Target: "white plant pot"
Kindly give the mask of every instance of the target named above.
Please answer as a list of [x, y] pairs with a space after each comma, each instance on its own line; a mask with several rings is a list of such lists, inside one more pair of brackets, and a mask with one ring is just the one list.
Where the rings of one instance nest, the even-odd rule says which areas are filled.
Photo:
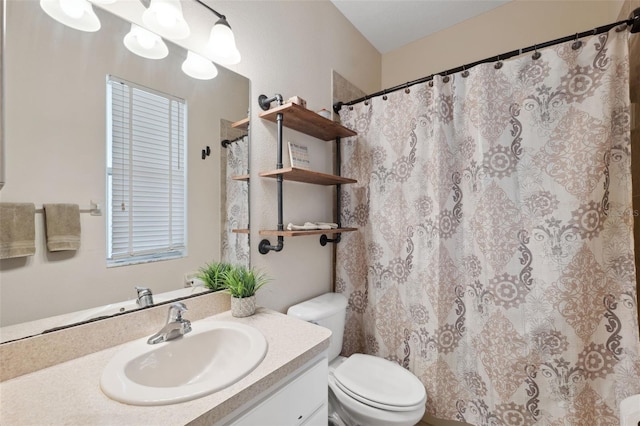
[[242, 298], [231, 297], [231, 308], [232, 316], [237, 317], [246, 317], [254, 314], [256, 309], [255, 295], [250, 297]]

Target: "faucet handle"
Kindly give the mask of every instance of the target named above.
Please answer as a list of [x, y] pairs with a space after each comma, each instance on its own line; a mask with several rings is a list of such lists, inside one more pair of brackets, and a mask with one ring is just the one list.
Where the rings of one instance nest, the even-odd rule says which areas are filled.
[[176, 302], [171, 304], [169, 310], [167, 322], [178, 322], [183, 321], [182, 314], [188, 310], [185, 304], [181, 302]]
[[150, 289], [146, 287], [139, 286], [135, 286], [135, 290], [137, 291], [138, 298], [143, 297], [141, 296], [151, 295], [152, 293]]

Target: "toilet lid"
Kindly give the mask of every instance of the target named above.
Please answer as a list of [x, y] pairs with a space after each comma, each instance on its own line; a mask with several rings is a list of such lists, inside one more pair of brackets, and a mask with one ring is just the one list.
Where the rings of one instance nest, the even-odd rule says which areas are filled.
[[382, 358], [361, 354], [353, 354], [335, 369], [334, 374], [337, 385], [346, 393], [363, 403], [384, 408], [393, 409], [394, 406], [399, 410], [412, 408], [425, 402], [426, 393], [424, 387], [417, 377], [397, 364]]

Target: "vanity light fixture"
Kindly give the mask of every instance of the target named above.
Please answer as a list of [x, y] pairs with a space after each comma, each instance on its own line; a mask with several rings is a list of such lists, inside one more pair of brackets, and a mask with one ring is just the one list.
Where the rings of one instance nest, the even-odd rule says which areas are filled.
[[123, 41], [128, 50], [142, 57], [150, 59], [162, 59], [168, 55], [168, 48], [161, 37], [135, 24], [131, 24], [131, 31], [125, 36]]
[[[130, 32], [124, 37], [124, 45], [133, 53], [149, 59], [162, 59], [168, 55], [168, 49], [163, 39], [173, 40], [184, 39], [190, 35], [190, 30], [182, 12], [181, 0], [140, 0], [146, 8], [142, 15], [143, 27], [132, 23]], [[207, 57], [188, 51], [187, 58], [182, 65], [182, 70], [191, 77], [203, 80], [215, 78], [219, 72], [213, 62], [223, 65], [232, 65], [240, 62], [241, 56], [235, 42], [235, 37], [225, 16], [210, 7], [201, 0], [194, 0], [219, 18], [211, 30], [208, 43], [197, 50]], [[101, 24], [91, 4], [106, 4], [113, 3], [118, 0], [40, 0], [41, 8], [55, 20], [68, 26], [82, 31], [93, 32], [100, 30]]]
[[218, 73], [216, 66], [209, 60], [189, 50], [187, 56], [181, 67], [184, 73], [193, 78], [204, 80], [214, 79]]
[[226, 17], [210, 7], [201, 0], [194, 0], [214, 14], [219, 18], [212, 28], [206, 50], [206, 54], [214, 61], [222, 65], [231, 65], [239, 63], [241, 59], [240, 54], [236, 46], [234, 35], [228, 22]]
[[48, 15], [57, 21], [72, 28], [82, 31], [89, 32], [93, 32], [98, 31], [101, 27], [100, 22], [91, 5], [88, 0], [40, 0], [40, 6]]
[[207, 52], [215, 62], [217, 62], [223, 65], [231, 65], [239, 63], [241, 59], [240, 54], [236, 46], [234, 35], [224, 15], [220, 15], [211, 9], [220, 18], [212, 28], [207, 46]]
[[183, 16], [180, 0], [151, 0], [149, 6], [145, 11], [142, 16], [144, 24], [147, 28], [163, 37], [170, 39], [183, 39], [189, 36], [190, 30], [188, 25]]

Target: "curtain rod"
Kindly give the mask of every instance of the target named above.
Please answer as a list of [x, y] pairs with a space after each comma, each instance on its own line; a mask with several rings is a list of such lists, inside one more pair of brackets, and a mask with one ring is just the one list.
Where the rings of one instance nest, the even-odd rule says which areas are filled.
[[242, 135], [244, 136], [240, 136], [232, 140], [225, 139], [221, 141], [221, 143], [222, 147], [227, 148], [230, 144], [235, 143], [244, 139], [247, 135]]
[[425, 77], [376, 92], [348, 102], [337, 101], [333, 106], [334, 112], [339, 113], [342, 107], [356, 104], [378, 96], [383, 95], [418, 84], [432, 80], [435, 75], [447, 76], [461, 71], [465, 71], [480, 64], [500, 61], [542, 48], [551, 46], [588, 36], [600, 34], [606, 32], [615, 27], [623, 25], [628, 26], [631, 33], [636, 33], [640, 32], [640, 8], [636, 8], [631, 14], [629, 19], [594, 28], [594, 29], [542, 43], [501, 54], [474, 62]]

